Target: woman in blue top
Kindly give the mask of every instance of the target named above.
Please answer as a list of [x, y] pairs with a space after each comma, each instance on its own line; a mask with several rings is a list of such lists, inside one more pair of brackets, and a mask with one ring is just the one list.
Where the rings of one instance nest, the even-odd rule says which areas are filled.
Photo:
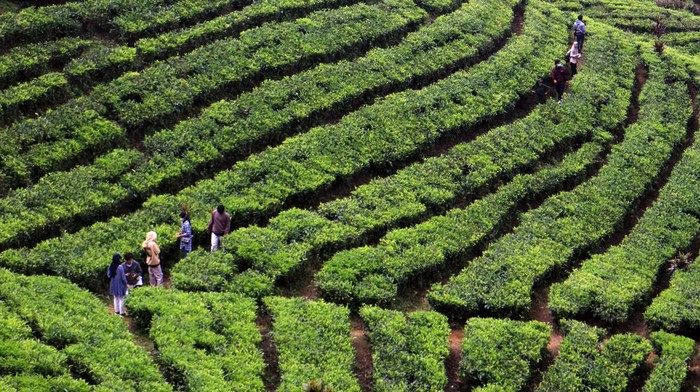
[[124, 270], [123, 265], [121, 265], [121, 256], [118, 252], [113, 255], [112, 261], [108, 269], [107, 274], [108, 278], [110, 278], [110, 293], [114, 298], [114, 310], [116, 314], [122, 317], [125, 316], [124, 299], [127, 292], [127, 279]]
[[183, 211], [179, 214], [182, 221], [181, 230], [179, 234], [178, 233], [176, 237], [180, 239], [180, 249], [184, 258], [191, 252], [192, 248], [192, 231], [190, 219], [188, 211]]

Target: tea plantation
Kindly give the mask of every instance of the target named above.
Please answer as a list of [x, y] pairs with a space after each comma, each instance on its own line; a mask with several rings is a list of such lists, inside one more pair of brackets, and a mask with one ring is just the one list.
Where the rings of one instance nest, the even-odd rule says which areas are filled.
[[[516, 391], [697, 391], [700, 385], [700, 264], [700, 143], [698, 132], [700, 73], [700, 2], [687, 0], [101, 0], [35, 1], [1, 0], [0, 11], [0, 391], [323, 391], [327, 392]], [[134, 253], [146, 271], [141, 244], [149, 230], [157, 232], [166, 285], [134, 287], [126, 298], [127, 317], [114, 315], [106, 270], [114, 253]], [[587, 30], [577, 74], [569, 79], [563, 99], [558, 101], [549, 71], [574, 42], [572, 25], [581, 13]], [[224, 204], [232, 222], [221, 251], [210, 252], [207, 227], [212, 209]], [[182, 209], [191, 215], [194, 251], [183, 258], [178, 237]], [[544, 80], [544, 98], [534, 93], [537, 79]]]

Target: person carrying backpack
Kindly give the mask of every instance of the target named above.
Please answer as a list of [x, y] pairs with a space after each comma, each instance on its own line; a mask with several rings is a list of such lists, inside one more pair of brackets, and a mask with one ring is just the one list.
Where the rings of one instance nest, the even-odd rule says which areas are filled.
[[583, 53], [583, 47], [586, 31], [586, 26], [583, 20], [583, 15], [579, 13], [578, 18], [573, 25], [573, 31], [575, 39], [578, 44], [578, 50]]
[[551, 74], [554, 85], [555, 85], [558, 97], [558, 102], [561, 104], [567, 78], [567, 74], [566, 69], [559, 59], [556, 59], [554, 68], [551, 70]]

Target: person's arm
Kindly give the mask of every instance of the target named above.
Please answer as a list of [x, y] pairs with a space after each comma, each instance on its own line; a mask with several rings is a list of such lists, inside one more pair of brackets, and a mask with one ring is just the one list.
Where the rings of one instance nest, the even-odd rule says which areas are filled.
[[107, 275], [108, 279], [111, 279], [112, 278], [111, 273], [111, 271], [109, 267], [108, 267], [107, 271]]
[[212, 211], [211, 215], [210, 220], [208, 223], [206, 230], [207, 233], [211, 233], [214, 221], [214, 214]]
[[124, 270], [123, 266], [120, 265], [117, 270], [117, 278], [122, 282], [125, 287], [126, 285], [127, 287], [128, 283]]
[[229, 234], [230, 230], [231, 221], [231, 217], [229, 213], [225, 213], [225, 229], [224, 233], [225, 235]]
[[140, 264], [138, 261], [134, 260], [134, 262], [135, 266], [134, 271], [137, 275], [142, 276], [143, 274], [143, 272]]
[[552, 79], [554, 84], [557, 84], [557, 78], [556, 71], [556, 67], [552, 69], [551, 73]]
[[152, 243], [151, 241], [151, 250], [152, 254], [158, 255], [159, 258], [160, 251], [159, 247], [157, 243], [153, 241]]

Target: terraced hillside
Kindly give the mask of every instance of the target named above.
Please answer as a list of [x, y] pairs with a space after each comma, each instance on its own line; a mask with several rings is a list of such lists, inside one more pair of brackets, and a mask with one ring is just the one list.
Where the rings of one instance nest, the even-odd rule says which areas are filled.
[[[0, 0], [0, 317], [0, 391], [588, 391], [696, 391], [700, 383], [700, 267], [694, 262], [700, 250], [700, 152], [697, 92], [700, 84], [700, 5], [697, 1], [609, 0], [165, 0], [87, 0], [31, 2]], [[141, 244], [147, 231], [157, 231], [166, 287], [135, 287], [126, 298], [127, 318], [113, 315], [106, 272], [113, 253], [135, 253], [143, 263]], [[563, 58], [572, 41], [571, 25], [581, 12], [588, 29], [579, 73], [569, 81], [563, 101], [558, 103], [549, 80], [554, 58]], [[233, 217], [222, 251], [210, 253], [206, 228], [211, 210], [222, 203]], [[179, 251], [180, 210], [191, 212], [195, 250], [183, 259]], [[530, 89], [542, 77], [549, 89], [548, 99], [540, 101]]]

